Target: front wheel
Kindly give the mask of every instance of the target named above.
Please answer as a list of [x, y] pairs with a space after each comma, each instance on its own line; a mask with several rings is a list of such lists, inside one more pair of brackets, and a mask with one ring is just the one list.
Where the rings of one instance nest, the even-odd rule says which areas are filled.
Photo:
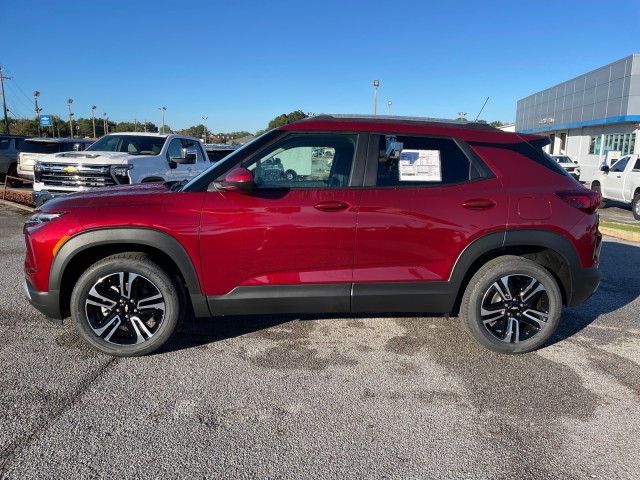
[[555, 279], [545, 268], [530, 260], [514, 256], [503, 256], [490, 261], [481, 268], [472, 278], [464, 294], [460, 311], [465, 329], [478, 343], [495, 352], [506, 354], [525, 353], [536, 349], [545, 343], [554, 333], [558, 325], [562, 309], [562, 299], [559, 287]]
[[79, 335], [95, 349], [112, 356], [138, 356], [150, 353], [161, 347], [171, 337], [184, 313], [185, 295], [175, 276], [170, 270], [143, 253], [124, 253], [111, 256], [99, 261], [87, 269], [79, 278], [72, 292], [70, 305], [73, 325]]
[[7, 177], [6, 181], [9, 185], [10, 187], [17, 188], [23, 186], [23, 182], [21, 180], [14, 178], [9, 179], [8, 177], [18, 177], [17, 168], [16, 164], [12, 164], [9, 168], [7, 172]]

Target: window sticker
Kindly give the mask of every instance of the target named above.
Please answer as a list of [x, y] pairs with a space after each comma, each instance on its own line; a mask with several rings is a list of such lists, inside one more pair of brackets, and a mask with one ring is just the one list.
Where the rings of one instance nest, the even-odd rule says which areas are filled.
[[434, 181], [441, 182], [441, 162], [439, 150], [402, 150], [399, 161], [399, 177], [400, 181]]

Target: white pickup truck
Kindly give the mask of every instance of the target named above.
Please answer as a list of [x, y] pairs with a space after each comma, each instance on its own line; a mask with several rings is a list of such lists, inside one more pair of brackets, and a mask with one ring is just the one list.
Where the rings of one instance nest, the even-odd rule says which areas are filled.
[[638, 154], [631, 154], [623, 157], [611, 166], [604, 165], [601, 170], [594, 175], [591, 185], [591, 189], [601, 194], [601, 208], [605, 205], [607, 200], [613, 200], [626, 203], [631, 204], [634, 217], [636, 220], [640, 220], [640, 159]]
[[36, 207], [52, 198], [63, 194], [114, 185], [142, 183], [148, 182], [189, 180], [212, 165], [201, 142], [196, 138], [173, 134], [136, 133], [115, 133], [104, 136], [84, 151], [58, 153], [41, 157], [34, 167], [34, 176], [33, 199]]

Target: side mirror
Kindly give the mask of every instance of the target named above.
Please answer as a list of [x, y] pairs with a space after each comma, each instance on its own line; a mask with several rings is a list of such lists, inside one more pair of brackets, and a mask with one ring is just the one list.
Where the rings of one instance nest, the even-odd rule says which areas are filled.
[[611, 168], [607, 165], [603, 165], [601, 169], [604, 173], [609, 173], [610, 169]]
[[252, 172], [245, 168], [239, 167], [227, 173], [222, 181], [216, 183], [217, 190], [231, 192], [237, 192], [245, 194], [250, 194], [255, 185]]

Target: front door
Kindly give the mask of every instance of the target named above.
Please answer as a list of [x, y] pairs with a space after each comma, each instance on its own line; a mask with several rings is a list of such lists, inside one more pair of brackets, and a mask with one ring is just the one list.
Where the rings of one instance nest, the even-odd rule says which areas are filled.
[[[213, 314], [251, 313], [255, 311], [270, 312], [349, 312], [354, 250], [356, 219], [361, 190], [351, 173], [358, 149], [358, 135], [338, 133], [319, 134], [291, 133], [241, 164], [253, 172], [256, 186], [252, 193], [222, 192], [211, 187], [205, 196], [202, 212], [200, 238], [203, 278], [205, 289]], [[305, 175], [285, 175], [294, 166]]]

